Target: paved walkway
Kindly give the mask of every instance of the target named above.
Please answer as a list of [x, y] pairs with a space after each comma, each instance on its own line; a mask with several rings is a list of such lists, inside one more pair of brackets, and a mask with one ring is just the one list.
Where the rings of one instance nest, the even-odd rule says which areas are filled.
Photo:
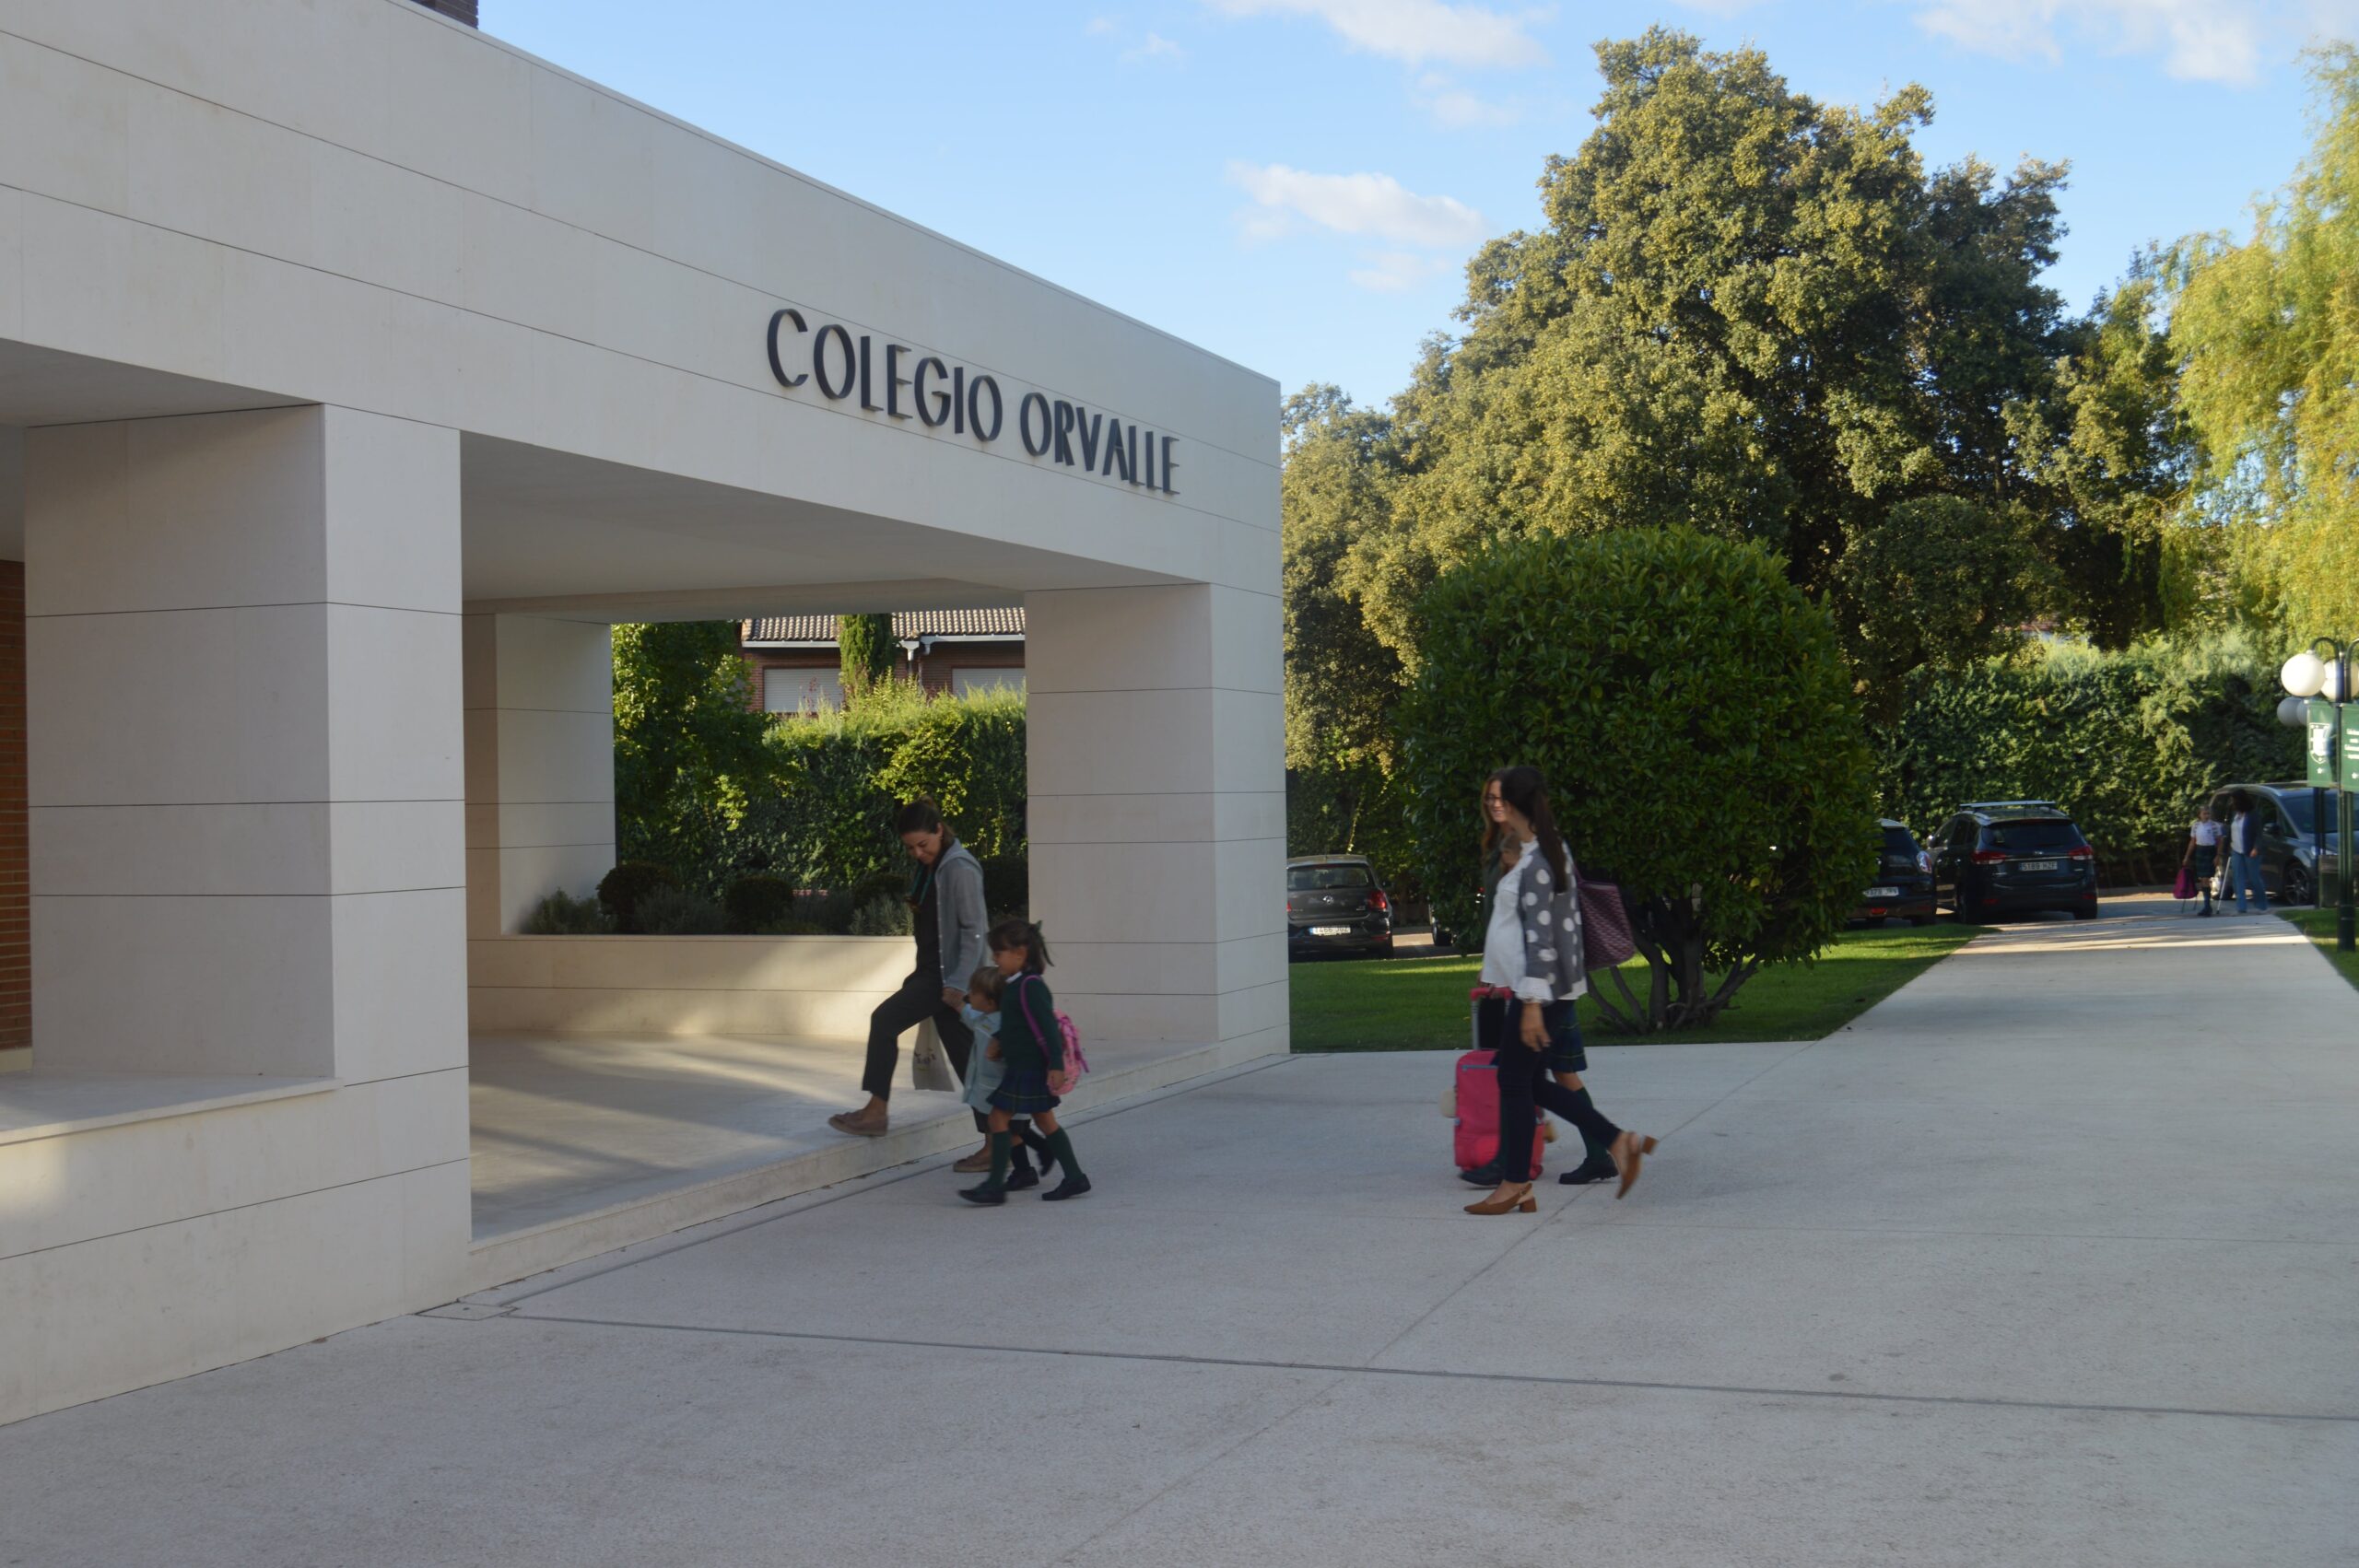
[[939, 1163], [759, 1210], [429, 1314], [0, 1431], [0, 1563], [62, 1565], [1034, 1564], [2349, 1564], [2359, 1517], [2359, 997], [2275, 919], [2178, 920], [2145, 904], [2095, 924], [2003, 928], [1835, 1037], [1816, 1044], [1596, 1050], [1593, 1081], [1607, 1111], [1667, 1141], [1633, 1199], [1547, 1186], [1540, 1217], [1463, 1218], [1435, 1103], [1447, 1055], [1296, 1059], [1085, 1118], [1076, 1138], [1101, 1190], [1079, 1204], [969, 1211]]

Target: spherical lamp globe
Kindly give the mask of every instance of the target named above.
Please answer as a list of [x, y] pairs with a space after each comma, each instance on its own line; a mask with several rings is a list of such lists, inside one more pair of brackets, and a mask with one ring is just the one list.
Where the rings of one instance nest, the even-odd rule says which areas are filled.
[[2319, 695], [2327, 680], [2329, 668], [2314, 652], [2306, 649], [2289, 658], [2282, 667], [2281, 679], [2284, 690], [2294, 696], [2306, 698]]
[[2342, 689], [2342, 667], [2339, 661], [2325, 661], [2323, 665], [2323, 671], [2318, 694], [2329, 701], [2340, 703], [2344, 700], [2347, 695]]

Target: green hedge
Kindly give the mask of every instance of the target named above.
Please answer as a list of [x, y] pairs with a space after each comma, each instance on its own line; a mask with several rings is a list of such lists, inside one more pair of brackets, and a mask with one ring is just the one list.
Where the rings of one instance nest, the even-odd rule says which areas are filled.
[[781, 720], [769, 737], [780, 784], [752, 790], [740, 823], [716, 832], [691, 864], [675, 866], [685, 883], [716, 897], [741, 876], [776, 875], [800, 888], [845, 889], [878, 878], [905, 879], [910, 866], [892, 827], [899, 802], [923, 794], [934, 798], [968, 848], [987, 862], [1025, 853], [1027, 791], [1024, 696], [999, 688], [971, 696], [927, 698], [905, 682], [880, 686], [844, 713]]
[[2020, 655], [1950, 671], [1919, 671], [1909, 679], [1901, 714], [1873, 734], [1884, 811], [1923, 834], [1938, 826], [1962, 802], [1978, 799], [2051, 799], [2071, 813], [2097, 852], [2100, 876], [2112, 885], [2151, 884], [2170, 880], [2199, 798], [2220, 783], [2299, 778], [2304, 766], [2304, 736], [2276, 722], [2277, 658], [2234, 633], [2188, 644], [2148, 643], [2112, 654], [2075, 645], [2040, 645]]

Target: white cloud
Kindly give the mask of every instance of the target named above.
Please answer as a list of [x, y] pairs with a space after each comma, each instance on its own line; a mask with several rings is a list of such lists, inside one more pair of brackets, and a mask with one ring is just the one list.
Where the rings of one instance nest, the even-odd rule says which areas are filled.
[[1356, 286], [1377, 292], [1405, 292], [1450, 270], [1452, 263], [1446, 259], [1397, 252], [1374, 252], [1367, 257], [1367, 265], [1351, 271], [1347, 277]]
[[1426, 73], [1417, 81], [1414, 100], [1443, 129], [1506, 126], [1520, 122], [1524, 111], [1520, 101], [1490, 101], [1458, 86], [1450, 77], [1436, 73]]
[[2060, 63], [2069, 49], [2086, 48], [2112, 54], [2161, 54], [2165, 72], [2175, 78], [2244, 86], [2259, 81], [2268, 65], [2290, 57], [2300, 43], [2321, 34], [2350, 37], [2359, 10], [2345, 0], [1907, 0], [1924, 29], [1980, 53], [2010, 59]]
[[1487, 228], [1480, 213], [1451, 197], [1412, 193], [1391, 176], [1378, 173], [1315, 174], [1275, 164], [1262, 166], [1235, 162], [1228, 165], [1227, 180], [1244, 190], [1255, 205], [1240, 216], [1247, 236], [1263, 240], [1292, 232], [1303, 221], [1343, 234], [1380, 239], [1398, 244], [1461, 249], [1484, 239]]
[[1180, 45], [1150, 30], [1140, 45], [1123, 52], [1121, 57], [1125, 63], [1161, 59], [1176, 63], [1184, 58], [1186, 52]]
[[1102, 15], [1092, 18], [1087, 24], [1085, 30], [1087, 35], [1096, 37], [1111, 36], [1117, 29], [1117, 25], [1113, 18]]
[[1548, 53], [1528, 29], [1552, 13], [1553, 6], [1509, 13], [1481, 5], [1447, 3], [1443, 0], [1204, 0], [1215, 9], [1231, 16], [1293, 15], [1320, 19], [1353, 48], [1418, 65], [1436, 61], [1463, 66], [1511, 68], [1547, 64]]

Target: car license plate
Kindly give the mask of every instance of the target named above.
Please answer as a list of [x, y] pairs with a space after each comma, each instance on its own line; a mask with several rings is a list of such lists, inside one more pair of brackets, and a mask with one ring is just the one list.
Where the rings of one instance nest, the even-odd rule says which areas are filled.
[[1879, 886], [1868, 889], [1863, 896], [1872, 899], [1887, 898], [1898, 898], [1900, 890], [1894, 886]]
[[2053, 872], [2059, 869], [2060, 862], [2055, 860], [2025, 861], [2018, 864], [2016, 869], [2025, 872]]
[[1344, 926], [1313, 926], [1309, 933], [1316, 937], [1341, 937], [1352, 934], [1351, 928]]

